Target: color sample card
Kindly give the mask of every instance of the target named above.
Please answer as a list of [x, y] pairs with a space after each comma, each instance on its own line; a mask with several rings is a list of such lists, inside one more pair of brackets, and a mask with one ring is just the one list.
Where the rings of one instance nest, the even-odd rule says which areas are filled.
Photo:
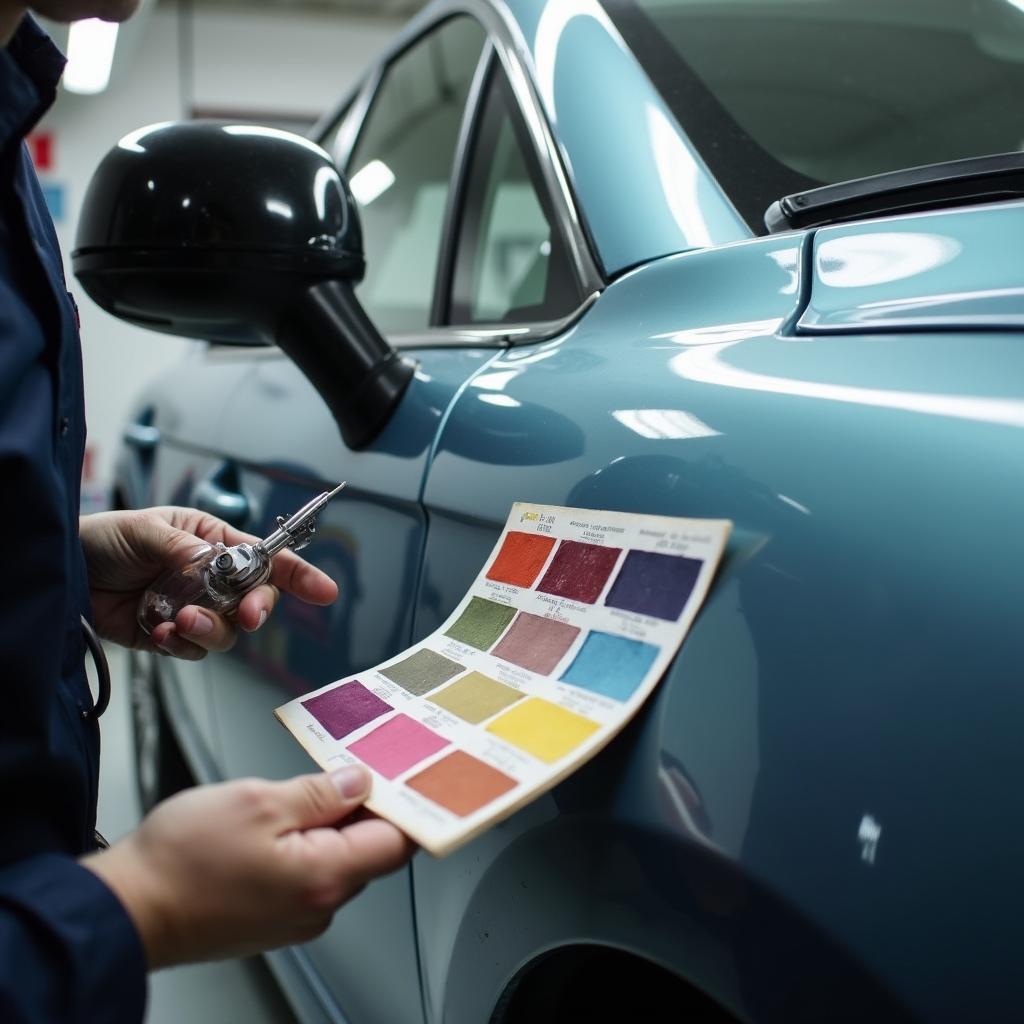
[[461, 602], [433, 634], [379, 666], [335, 682], [278, 708], [275, 714], [323, 769], [362, 762], [375, 776], [368, 808], [393, 822], [431, 853], [442, 857], [520, 808], [594, 756], [638, 711], [674, 658], [709, 590], [729, 536], [731, 523], [516, 503], [484, 567]]

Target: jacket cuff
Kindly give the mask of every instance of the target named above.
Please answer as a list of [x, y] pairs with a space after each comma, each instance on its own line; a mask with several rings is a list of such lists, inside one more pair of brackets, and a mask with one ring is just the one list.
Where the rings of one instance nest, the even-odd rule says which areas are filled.
[[[51, 973], [48, 986], [52, 996], [64, 995], [71, 1019], [108, 1024], [139, 1024], [144, 1018], [147, 991], [145, 955], [139, 935], [125, 908], [99, 877], [72, 858], [56, 854], [43, 854], [0, 869], [0, 913], [6, 918], [17, 917], [33, 939], [22, 949], [27, 959], [25, 970], [34, 973], [33, 981], [42, 981], [40, 974]], [[19, 980], [8, 978], [0, 980], [4, 987]]]

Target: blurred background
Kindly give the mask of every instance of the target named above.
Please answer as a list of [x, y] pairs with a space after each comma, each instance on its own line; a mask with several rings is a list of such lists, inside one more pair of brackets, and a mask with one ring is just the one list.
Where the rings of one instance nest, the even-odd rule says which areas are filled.
[[[89, 437], [83, 485], [83, 512], [107, 508], [115, 453], [134, 398], [152, 376], [188, 351], [193, 343], [137, 329], [104, 313], [77, 288], [69, 263], [82, 201], [94, 168], [123, 135], [152, 123], [197, 117], [266, 124], [304, 133], [324, 114], [344, 101], [373, 57], [423, 3], [419, 0], [144, 0], [136, 16], [120, 26], [84, 22], [70, 27], [38, 19], [71, 59], [55, 104], [28, 141], [60, 239], [69, 286], [79, 299]], [[234, 1024], [292, 1024], [294, 1019], [261, 959], [176, 968], [151, 977], [147, 1024]], [[112, 842], [133, 829], [139, 818], [129, 726], [126, 652], [107, 646], [114, 682], [112, 703], [103, 720], [103, 759], [99, 816], [100, 828]]]
[[[70, 60], [56, 103], [28, 141], [61, 242], [69, 286], [77, 292], [69, 263], [80, 207], [93, 170], [111, 146], [127, 133], [152, 123], [197, 117], [266, 124], [306, 133], [316, 120], [346, 98], [369, 62], [409, 17], [424, 5], [420, 0], [144, 0], [135, 16], [120, 26], [85, 21], [70, 28], [38, 18]], [[83, 511], [106, 508], [116, 448], [133, 399], [148, 379], [188, 350], [190, 342], [137, 329], [108, 316], [83, 295], [79, 296], [89, 439], [83, 487]]]

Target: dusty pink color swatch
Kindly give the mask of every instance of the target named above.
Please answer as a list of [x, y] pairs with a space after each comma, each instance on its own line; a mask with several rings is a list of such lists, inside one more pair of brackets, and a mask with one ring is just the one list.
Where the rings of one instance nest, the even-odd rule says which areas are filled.
[[500, 658], [543, 675], [550, 674], [569, 648], [580, 632], [581, 628], [525, 612], [521, 612], [507, 632], [491, 653]]
[[349, 746], [348, 749], [387, 779], [393, 779], [406, 770], [449, 744], [449, 740], [433, 732], [404, 714], [399, 714]]

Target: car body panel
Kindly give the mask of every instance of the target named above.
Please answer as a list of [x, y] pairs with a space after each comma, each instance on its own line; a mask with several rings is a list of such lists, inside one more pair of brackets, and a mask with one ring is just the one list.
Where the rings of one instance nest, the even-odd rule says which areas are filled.
[[816, 233], [813, 282], [809, 303], [797, 326], [801, 333], [955, 327], [1019, 328], [1024, 325], [1024, 272], [1021, 267], [1018, 239], [1024, 227], [1024, 202], [1009, 202], [963, 210], [934, 211], [906, 217], [872, 220], [822, 229]]
[[[1024, 479], [1006, 468], [1019, 460], [1024, 352], [1017, 336], [992, 332], [925, 333], [799, 338], [785, 328], [798, 306], [796, 235], [663, 259], [615, 282], [566, 338], [501, 355], [472, 380], [448, 418], [424, 494], [431, 525], [415, 632], [425, 634], [450, 610], [482, 561], [514, 500], [694, 516], [730, 516], [737, 528], [716, 584], [682, 652], [637, 726], [658, 739], [644, 771], [635, 732], [611, 747], [628, 766], [603, 813], [611, 856], [622, 827], [649, 828], [652, 847], [699, 843], [716, 852], [859, 961], [926, 1020], [956, 1020], [985, 1003], [1004, 1006], [1016, 987], [1008, 959], [1016, 912], [988, 890], [996, 872], [1007, 887], [1022, 846], [1017, 785], [1005, 766], [1021, 761], [1016, 734], [1024, 702], [1015, 674], [1024, 653], [1012, 611], [1024, 602], [1019, 526]], [[463, 979], [447, 977], [451, 990], [437, 992], [458, 936], [431, 933], [421, 947], [427, 991], [439, 1009]], [[465, 920], [455, 910], [433, 907], [435, 883], [417, 886], [420, 928]], [[663, 781], [682, 772], [685, 814], [666, 813]], [[728, 1004], [747, 1010], [757, 980], [740, 976]], [[962, 236], [947, 216], [947, 231], [967, 248], [983, 244], [968, 212]], [[967, 960], [985, 982], [983, 994], [961, 988]], [[772, 964], [778, 991], [803, 963]], [[593, 924], [595, 892], [585, 887], [577, 913]], [[546, 802], [551, 821], [565, 816], [560, 787]], [[513, 848], [526, 828], [512, 819], [503, 842]], [[513, 970], [496, 941], [488, 947], [491, 960]], [[978, 846], [990, 851], [985, 877], [977, 873]], [[573, 937], [548, 933], [536, 945], [556, 945]], [[947, 893], [923, 913], [924, 892]], [[972, 931], [972, 951], [948, 939]], [[503, 449], [514, 422], [519, 448]], [[437, 874], [435, 866], [418, 860], [414, 872]], [[504, 405], [480, 403], [497, 392]], [[535, 916], [549, 920], [543, 898]]]

